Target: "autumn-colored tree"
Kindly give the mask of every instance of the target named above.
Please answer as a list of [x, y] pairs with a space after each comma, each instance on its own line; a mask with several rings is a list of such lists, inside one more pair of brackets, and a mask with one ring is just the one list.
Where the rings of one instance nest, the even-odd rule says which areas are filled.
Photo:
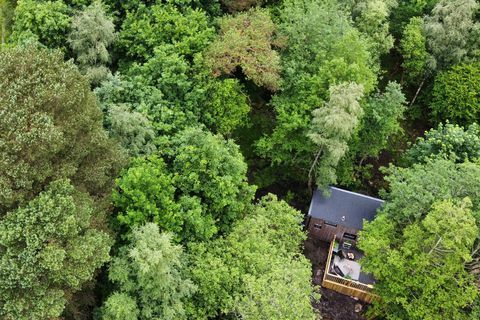
[[220, 22], [220, 35], [218, 39], [211, 44], [206, 54], [206, 62], [213, 71], [214, 75], [218, 76], [222, 74], [232, 74], [239, 67], [247, 78], [259, 86], [262, 86], [272, 91], [278, 90], [280, 83], [280, 58], [278, 54], [272, 47], [273, 35], [275, 31], [275, 26], [270, 17], [268, 11], [260, 9], [253, 9], [247, 12], [238, 14], [236, 16], [223, 18]]

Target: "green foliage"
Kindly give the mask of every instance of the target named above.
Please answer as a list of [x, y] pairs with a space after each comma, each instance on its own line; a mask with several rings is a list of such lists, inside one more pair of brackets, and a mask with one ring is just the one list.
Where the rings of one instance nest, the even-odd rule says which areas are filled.
[[409, 168], [390, 167], [386, 179], [390, 186], [390, 191], [383, 196], [387, 201], [374, 221], [366, 224], [360, 236], [360, 247], [365, 251], [365, 257], [362, 263], [366, 270], [373, 273], [377, 280], [376, 289], [381, 298], [372, 311], [376, 314], [391, 319], [439, 319], [439, 314], [450, 319], [466, 319], [462, 314], [470, 305], [478, 293], [471, 271], [478, 267], [478, 262], [473, 263], [472, 258], [478, 259], [478, 254], [472, 256], [474, 242], [478, 239], [480, 219], [479, 215], [480, 167], [477, 163], [463, 163], [457, 164], [448, 160], [437, 159], [421, 164], [416, 164]]
[[48, 1], [22, 0], [18, 0], [15, 12], [12, 33], [10, 38], [11, 42], [22, 42], [30, 39], [34, 39], [46, 46], [52, 48], [60, 48], [64, 49], [66, 40], [70, 27], [71, 20], [69, 7], [62, 0]]
[[417, 17], [422, 17], [425, 15], [429, 14], [435, 5], [440, 0], [402, 0], [398, 2], [398, 6], [394, 9], [390, 18], [392, 27], [392, 31], [395, 35], [400, 36], [404, 30], [405, 26], [410, 22], [412, 18]]
[[348, 150], [348, 141], [357, 127], [363, 111], [359, 102], [363, 96], [363, 87], [354, 83], [344, 83], [330, 88], [330, 99], [324, 106], [313, 111], [312, 127], [307, 136], [314, 142], [318, 149], [317, 155], [312, 167], [316, 172], [316, 184], [321, 189], [326, 190], [329, 185], [336, 183], [336, 168], [339, 162]]
[[460, 163], [467, 161], [475, 161], [475, 159], [480, 159], [480, 126], [477, 124], [470, 125], [466, 130], [460, 126], [448, 123], [444, 125], [439, 124], [437, 129], [431, 129], [425, 133], [425, 137], [418, 138], [415, 145], [406, 153], [406, 161], [410, 164], [426, 162], [430, 159], [439, 158], [448, 159], [455, 162]]
[[131, 298], [128, 294], [124, 293], [115, 292], [108, 298], [104, 304], [102, 319], [107, 320], [123, 320], [127, 319], [130, 320], [134, 320], [138, 319], [140, 313], [137, 305], [135, 299]]
[[103, 312], [104, 319], [164, 319], [168, 320], [181, 319], [187, 319], [185, 315], [184, 302], [195, 290], [193, 283], [183, 275], [185, 264], [183, 257], [182, 247], [172, 243], [170, 234], [160, 233], [158, 226], [152, 223], [148, 223], [141, 227], [133, 230], [130, 244], [121, 248], [118, 256], [113, 259], [109, 271], [109, 279], [117, 284], [118, 290], [107, 299]]
[[9, 212], [0, 222], [0, 316], [4, 319], [43, 319], [59, 317], [69, 296], [73, 292], [80, 289], [85, 282], [92, 279], [94, 271], [109, 259], [111, 241], [107, 234], [91, 227], [93, 210], [91, 201], [87, 195], [76, 191], [68, 180], [58, 180], [49, 184], [44, 192], [24, 206]]
[[154, 142], [156, 134], [152, 124], [144, 114], [136, 111], [129, 111], [127, 105], [112, 105], [108, 108], [105, 122], [108, 124], [108, 130], [112, 138], [120, 143], [120, 145], [126, 149], [131, 156], [148, 155], [154, 152], [156, 149]]
[[365, 34], [371, 42], [370, 52], [379, 59], [382, 54], [387, 54], [393, 46], [394, 40], [389, 31], [389, 23], [388, 19], [393, 9], [397, 7], [397, 0], [353, 0], [350, 5], [354, 22], [359, 31]]
[[231, 140], [225, 140], [219, 135], [213, 135], [196, 128], [191, 128], [182, 132], [172, 139], [172, 144], [167, 156], [176, 180], [177, 187], [183, 194], [198, 197], [201, 201], [204, 212], [212, 215], [221, 231], [229, 231], [232, 223], [244, 215], [248, 203], [254, 198], [255, 186], [249, 186], [246, 180], [247, 166], [237, 145]]
[[470, 42], [471, 37], [476, 35], [475, 30], [479, 28], [479, 24], [475, 20], [475, 16], [479, 8], [479, 4], [474, 0], [441, 0], [435, 5], [431, 15], [425, 18], [425, 31], [428, 47], [436, 61], [437, 69], [445, 69], [452, 65], [463, 61], [469, 54], [473, 50], [478, 49], [480, 45], [479, 39], [475, 39], [473, 43]]
[[172, 176], [167, 170], [164, 161], [155, 156], [148, 158], [138, 158], [134, 159], [129, 169], [123, 173], [121, 177], [116, 181], [117, 189], [114, 190], [113, 197], [113, 201], [118, 213], [117, 218], [120, 224], [124, 224], [130, 227], [142, 225], [146, 222], [155, 222], [161, 225], [164, 230], [180, 233], [182, 221], [178, 211], [178, 207], [174, 200], [174, 195], [175, 189], [172, 182]]
[[368, 45], [360, 33], [354, 28], [345, 12], [332, 1], [308, 1], [290, 0], [284, 2], [280, 15], [279, 34], [288, 40], [282, 57], [283, 85], [281, 92], [271, 99], [275, 112], [275, 127], [272, 133], [258, 141], [256, 145], [258, 154], [267, 159], [275, 166], [282, 167], [281, 173], [297, 180], [305, 181], [314, 156], [316, 147], [306, 136], [311, 127], [311, 113], [328, 99], [329, 87], [344, 82], [354, 82], [364, 87], [366, 95], [371, 92], [376, 83], [375, 68], [371, 63], [372, 58], [368, 50]]
[[401, 213], [389, 211], [390, 214], [382, 214], [373, 221], [364, 225], [360, 240], [360, 247], [367, 253], [361, 264], [367, 272], [372, 272], [377, 281], [375, 288], [381, 298], [372, 311], [389, 319], [466, 319], [463, 310], [473, 302], [478, 293], [472, 276], [465, 270], [465, 264], [471, 261], [471, 250], [479, 232], [472, 213], [470, 200], [467, 198], [461, 202], [455, 202], [451, 200], [434, 200], [425, 217], [420, 221], [413, 221], [402, 230], [397, 226], [393, 215]]
[[98, 84], [105, 79], [110, 72], [105, 66], [111, 58], [107, 49], [113, 42], [116, 36], [115, 31], [115, 27], [111, 18], [107, 17], [100, 2], [95, 1], [94, 3], [80, 12], [73, 18], [69, 38], [70, 45], [77, 58], [77, 61], [81, 69], [93, 84]]
[[461, 124], [466, 125], [480, 121], [480, 63], [472, 63], [470, 64], [460, 64], [455, 66], [448, 70], [442, 72], [435, 78], [435, 82], [433, 90], [433, 98], [431, 104], [431, 112], [434, 122], [439, 122], [450, 121], [456, 124]]
[[418, 17], [413, 17], [403, 31], [402, 38], [400, 42], [400, 49], [404, 60], [402, 66], [404, 69], [404, 73], [410, 83], [417, 84], [421, 82], [428, 74], [435, 70], [430, 70], [433, 65], [432, 57], [427, 50], [426, 38], [424, 32], [424, 22], [422, 18]]
[[0, 0], [0, 45], [2, 45], [6, 43], [9, 35], [11, 31], [11, 27], [14, 13], [14, 3], [10, 0]]
[[275, 26], [270, 17], [267, 11], [260, 9], [253, 9], [245, 13], [241, 13], [233, 17], [227, 17], [220, 20], [220, 35], [218, 39], [211, 44], [206, 54], [206, 62], [213, 71], [214, 75], [218, 76], [222, 74], [232, 74], [237, 68], [241, 68], [247, 79], [251, 80], [259, 86], [263, 86], [272, 91], [274, 91], [279, 88], [280, 76], [280, 58], [277, 52], [272, 49], [272, 38], [275, 31]]
[[229, 135], [237, 128], [245, 124], [247, 115], [250, 110], [247, 100], [247, 96], [243, 93], [243, 88], [237, 79], [219, 79], [213, 78], [208, 70], [203, 67], [200, 59], [191, 62], [185, 57], [173, 52], [173, 47], [156, 47], [155, 55], [144, 64], [134, 64], [129, 70], [126, 76], [116, 76], [105, 83], [96, 91], [105, 109], [109, 109], [111, 105], [120, 104], [127, 104], [133, 111], [137, 111], [146, 115], [156, 130], [159, 137], [166, 135], [172, 135], [189, 126], [195, 126], [201, 123], [214, 132]]
[[228, 11], [232, 13], [233, 12], [242, 11], [250, 8], [254, 6], [258, 6], [261, 5], [267, 1], [265, 0], [221, 0], [222, 4], [226, 7]]
[[220, 133], [226, 136], [228, 136], [238, 128], [244, 127], [247, 122], [247, 116], [250, 111], [250, 107], [247, 100], [248, 98], [243, 92], [243, 87], [237, 79], [227, 79], [223, 80], [211, 79], [206, 79], [205, 87], [199, 86], [189, 95], [194, 99], [196, 108], [192, 108], [192, 112], [198, 115], [200, 122], [204, 124], [211, 130], [216, 133]]
[[210, 238], [219, 230], [223, 232], [230, 230], [232, 223], [244, 214], [246, 207], [253, 197], [254, 189], [246, 183], [246, 165], [236, 145], [231, 141], [226, 141], [221, 138], [197, 129], [189, 129], [180, 133], [170, 141], [168, 152], [164, 157], [166, 161], [156, 156], [134, 160], [131, 167], [117, 181], [117, 188], [114, 192], [113, 199], [118, 212], [117, 220], [122, 225], [130, 227], [154, 221], [164, 230], [173, 232], [176, 240], [186, 241], [196, 239], [205, 240]]
[[147, 60], [153, 56], [155, 48], [162, 45], [169, 45], [173, 46], [175, 52], [180, 55], [193, 56], [194, 53], [202, 51], [209, 43], [213, 37], [214, 33], [214, 29], [210, 27], [205, 12], [187, 7], [181, 9], [171, 4], [163, 4], [159, 3], [148, 7], [142, 4], [137, 7], [135, 11], [128, 12], [120, 30], [119, 46], [124, 50], [128, 57], [140, 60]]
[[218, 239], [211, 243], [199, 244], [193, 248], [191, 255], [192, 265], [191, 273], [193, 281], [198, 285], [198, 291], [193, 297], [189, 312], [189, 319], [203, 319], [221, 314], [236, 315], [244, 319], [317, 319], [310, 304], [310, 298], [317, 298], [310, 283], [310, 264], [305, 257], [299, 256], [301, 243], [305, 238], [300, 225], [302, 218], [301, 214], [271, 195], [262, 199], [245, 219], [238, 222], [227, 237]]
[[34, 198], [52, 180], [69, 177], [74, 185], [78, 186], [92, 194], [100, 196], [110, 191], [113, 176], [117, 173], [124, 160], [124, 156], [113, 142], [109, 140], [102, 128], [101, 112], [88, 82], [71, 62], [64, 62], [62, 54], [29, 46], [6, 49], [0, 52], [0, 107], [2, 114], [0, 121], [0, 157], [2, 161], [0, 165], [0, 217], [7, 210]]
[[[475, 212], [480, 208], [480, 170], [479, 164], [469, 162], [457, 164], [451, 161], [442, 159], [435, 159], [424, 164], [415, 164], [410, 168], [391, 167], [387, 170], [385, 180], [389, 183], [390, 191], [382, 197], [387, 200], [383, 210], [387, 214], [389, 218], [394, 219], [402, 229], [412, 221], [423, 219], [431, 208], [433, 202], [450, 199], [455, 200], [459, 200], [469, 197], [473, 204], [472, 211]], [[480, 217], [476, 218], [480, 221]]]
[[389, 138], [402, 131], [401, 123], [406, 107], [406, 100], [399, 84], [395, 82], [389, 82], [382, 94], [377, 94], [367, 99], [363, 106], [364, 116], [362, 117], [356, 143], [349, 142], [352, 144], [351, 148], [357, 156], [364, 157], [377, 157], [381, 151], [388, 148]]

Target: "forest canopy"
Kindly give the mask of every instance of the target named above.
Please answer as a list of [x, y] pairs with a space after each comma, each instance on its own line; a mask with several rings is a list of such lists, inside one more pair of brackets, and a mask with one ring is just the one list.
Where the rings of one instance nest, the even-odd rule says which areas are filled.
[[341, 317], [337, 301], [317, 285], [325, 269], [315, 259], [307, 260], [307, 245], [322, 250], [312, 235], [307, 235], [309, 204], [316, 189], [328, 198], [330, 185], [386, 200], [374, 219], [365, 222], [355, 244], [365, 253], [359, 264], [376, 279], [373, 293], [380, 298], [358, 312], [354, 301], [348, 319], [476, 319], [480, 318], [480, 5], [476, 0], [0, 0], [0, 319], [134, 319], [327, 319]]

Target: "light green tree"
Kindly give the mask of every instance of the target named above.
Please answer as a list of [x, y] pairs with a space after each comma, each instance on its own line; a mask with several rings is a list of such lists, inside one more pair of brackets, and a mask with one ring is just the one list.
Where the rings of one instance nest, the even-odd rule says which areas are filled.
[[377, 281], [375, 289], [381, 298], [370, 312], [391, 319], [466, 319], [466, 308], [470, 306], [478, 294], [473, 275], [468, 273], [466, 266], [472, 259], [471, 254], [475, 240], [478, 236], [479, 232], [471, 207], [471, 201], [467, 198], [459, 203], [449, 200], [436, 200], [422, 220], [412, 220], [410, 224], [403, 229], [399, 229], [395, 219], [395, 211], [380, 215], [372, 222], [366, 224], [360, 235], [360, 248], [367, 254], [361, 262], [366, 271], [372, 273]]
[[480, 158], [480, 126], [476, 123], [471, 125], [466, 129], [460, 126], [448, 123], [444, 125], [440, 123], [437, 128], [433, 128], [425, 133], [425, 137], [418, 138], [416, 142], [407, 152], [405, 156], [407, 163], [410, 164], [426, 162], [430, 159], [439, 158], [448, 159], [455, 162], [460, 163], [467, 161], [474, 161]]
[[306, 236], [299, 225], [302, 219], [301, 214], [282, 201], [278, 201], [274, 195], [265, 196], [256, 206], [252, 207], [249, 215], [236, 223], [231, 233], [210, 243], [202, 243], [192, 247], [191, 256], [192, 262], [190, 272], [193, 280], [198, 287], [198, 291], [193, 297], [188, 309], [190, 319], [203, 319], [220, 315], [237, 316], [246, 319], [316, 319], [316, 315], [311, 306], [311, 299], [315, 300], [318, 296], [311, 284], [311, 266], [307, 259], [300, 254], [300, 245]]
[[106, 79], [110, 72], [106, 65], [110, 59], [108, 48], [114, 41], [116, 37], [115, 28], [112, 19], [107, 16], [100, 2], [96, 1], [75, 15], [72, 21], [69, 37], [69, 44], [76, 56], [76, 60], [81, 70], [94, 85], [98, 85], [102, 81]]
[[280, 83], [280, 58], [277, 52], [272, 47], [273, 35], [275, 31], [275, 26], [266, 10], [258, 9], [252, 9], [245, 13], [240, 13], [233, 17], [228, 16], [220, 21], [220, 35], [217, 40], [212, 42], [206, 54], [206, 63], [212, 70], [214, 75], [219, 76], [223, 74], [232, 74], [237, 68], [241, 68], [247, 79], [251, 80], [259, 86], [262, 86], [272, 91], [278, 90]]
[[158, 226], [152, 223], [148, 223], [143, 226], [134, 229], [131, 235], [131, 243], [121, 248], [117, 257], [113, 258], [109, 270], [108, 278], [116, 284], [117, 289], [107, 300], [103, 309], [103, 319], [164, 319], [168, 320], [181, 319], [186, 319], [184, 303], [195, 290], [194, 284], [185, 276], [184, 272], [186, 267], [182, 247], [172, 243], [171, 235], [167, 233], [160, 233]]
[[148, 155], [156, 151], [155, 141], [156, 133], [151, 122], [144, 114], [137, 111], [130, 111], [128, 105], [122, 104], [120, 105], [109, 105], [105, 119], [105, 120], [110, 136], [115, 140], [119, 142], [121, 146], [125, 148], [131, 156]]
[[348, 4], [352, 13], [352, 17], [357, 28], [368, 37], [371, 43], [370, 51], [372, 55], [380, 59], [381, 55], [388, 53], [393, 46], [394, 40], [389, 30], [389, 18], [393, 9], [398, 5], [397, 0], [341, 0]]
[[324, 106], [313, 111], [313, 118], [310, 133], [309, 131], [308, 136], [314, 143], [318, 149], [309, 174], [309, 183], [311, 183], [314, 175], [317, 186], [325, 191], [329, 185], [336, 183], [336, 168], [339, 162], [348, 150], [348, 141], [355, 131], [363, 114], [360, 102], [363, 96], [363, 86], [353, 83], [344, 83], [330, 88], [330, 99]]
[[0, 221], [0, 317], [4, 319], [48, 319], [60, 316], [67, 301], [73, 292], [81, 289], [83, 284], [93, 278], [95, 269], [101, 267], [109, 258], [111, 240], [107, 234], [92, 227], [92, 221], [96, 218], [92, 201], [88, 195], [79, 192], [66, 180], [58, 180], [49, 184], [44, 191], [24, 206], [9, 212]]
[[[479, 8], [479, 4], [474, 0], [441, 0], [435, 5], [431, 15], [425, 18], [425, 32], [428, 47], [436, 61], [437, 69], [445, 69], [452, 65], [463, 61], [470, 52], [480, 46], [478, 38], [473, 44], [469, 41], [478, 27], [478, 22], [475, 22], [475, 16]], [[472, 44], [474, 48], [468, 47]]]
[[14, 20], [10, 41], [15, 43], [33, 39], [50, 48], [60, 48], [65, 51], [67, 35], [70, 29], [71, 18], [70, 14], [71, 10], [62, 0], [48, 1], [18, 0], [13, 20]]
[[403, 32], [400, 44], [400, 50], [404, 59], [402, 66], [404, 69], [404, 73], [408, 81], [413, 84], [419, 85], [426, 80], [426, 78], [434, 72], [435, 64], [433, 58], [427, 50], [427, 42], [424, 29], [424, 20], [419, 17], [413, 17], [406, 26]]

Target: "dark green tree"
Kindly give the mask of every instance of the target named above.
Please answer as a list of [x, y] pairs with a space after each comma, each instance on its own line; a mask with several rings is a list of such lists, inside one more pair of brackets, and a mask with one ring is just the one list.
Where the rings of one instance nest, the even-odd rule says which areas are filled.
[[63, 54], [29, 46], [6, 49], [0, 52], [0, 108], [2, 115], [0, 119], [0, 157], [2, 161], [0, 165], [0, 217], [8, 210], [33, 198], [51, 181], [60, 178], [71, 178], [73, 184], [95, 196], [109, 195], [114, 177], [123, 163], [124, 156], [120, 150], [107, 136], [102, 127], [102, 114], [96, 101], [95, 95], [91, 92], [89, 83], [72, 62], [63, 62]]
[[435, 79], [431, 104], [431, 112], [434, 122], [440, 122], [450, 121], [454, 124], [467, 125], [480, 121], [480, 63], [473, 63], [469, 64], [463, 63], [452, 67], [451, 69], [441, 72]]

